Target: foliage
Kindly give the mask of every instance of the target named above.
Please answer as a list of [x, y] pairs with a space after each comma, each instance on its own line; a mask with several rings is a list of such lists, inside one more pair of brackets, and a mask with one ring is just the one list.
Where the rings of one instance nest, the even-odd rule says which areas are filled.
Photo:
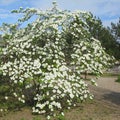
[[101, 42], [102, 47], [104, 47], [106, 52], [111, 55], [113, 55], [116, 59], [120, 59], [120, 53], [119, 55], [120, 47], [120, 46], [116, 39], [116, 37], [114, 37], [114, 33], [110, 31], [113, 31], [112, 28], [105, 28], [102, 24], [101, 20], [99, 18], [93, 17], [93, 15], [91, 14], [93, 18], [93, 21], [91, 21], [88, 19], [87, 18], [87, 22], [89, 26], [89, 30], [93, 37], [97, 39]]
[[119, 20], [115, 25], [115, 23], [111, 23], [111, 28], [109, 28], [111, 33], [114, 37], [117, 43], [117, 49], [116, 53], [119, 59], [120, 59], [120, 53], [119, 55], [120, 47], [120, 17]]
[[119, 75], [116, 81], [117, 82], [119, 82], [120, 84], [120, 75]]
[[[112, 61], [111, 57], [107, 54], [106, 54], [99, 41], [92, 37], [89, 31], [89, 26], [86, 21], [86, 19], [93, 20], [91, 14], [85, 12], [77, 11], [75, 12], [63, 11], [56, 8], [55, 3], [54, 6], [51, 10], [42, 11], [35, 9], [31, 8], [15, 10], [12, 12], [19, 13], [23, 13], [24, 17], [18, 21], [17, 25], [9, 25], [4, 24], [1, 28], [6, 33], [2, 35], [2, 39], [6, 41], [6, 45], [2, 48], [1, 59], [1, 69], [2, 73], [5, 78], [4, 81], [7, 81], [10, 86], [10, 91], [15, 98], [19, 101], [23, 103], [30, 103], [33, 107], [33, 113], [42, 114], [46, 114], [49, 120], [51, 115], [56, 116], [56, 111], [60, 111], [61, 115], [64, 108], [70, 108], [71, 106], [75, 106], [78, 100], [82, 102], [89, 98], [90, 100], [93, 97], [89, 91], [88, 85], [85, 82], [80, 73], [87, 72], [93, 73], [97, 76], [101, 74], [103, 69], [111, 65], [109, 61]], [[25, 27], [16, 29], [16, 26], [23, 23], [32, 17], [32, 16], [36, 16], [36, 19]], [[91, 83], [96, 83], [92, 78]], [[9, 100], [9, 95], [4, 98]], [[4, 30], [6, 29], [9, 31]]]
[[64, 116], [64, 112], [63, 114], [61, 114], [57, 116], [57, 120], [66, 120]]
[[114, 35], [116, 39], [116, 40], [120, 40], [120, 17], [119, 20], [115, 25], [115, 23], [111, 23], [111, 31]]

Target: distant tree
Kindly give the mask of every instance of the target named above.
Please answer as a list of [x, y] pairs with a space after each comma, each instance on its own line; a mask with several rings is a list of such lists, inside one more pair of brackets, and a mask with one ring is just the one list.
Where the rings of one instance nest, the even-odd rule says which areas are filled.
[[116, 39], [116, 40], [120, 40], [120, 17], [119, 20], [117, 23], [111, 23], [111, 31], [114, 36]]
[[119, 20], [117, 23], [111, 23], [111, 28], [109, 28], [109, 29], [111, 33], [114, 37], [115, 40], [117, 44], [116, 47], [116, 52], [115, 50], [117, 58], [120, 59], [120, 17]]
[[119, 37], [120, 33], [120, 23], [116, 25], [112, 23], [112, 31], [110, 28], [106, 28], [102, 25], [102, 21], [98, 18], [97, 18], [92, 15], [93, 16], [93, 20], [91, 21], [88, 19], [87, 18], [87, 22], [89, 26], [89, 30], [93, 37], [99, 40], [104, 48], [105, 48], [105, 50], [108, 54], [113, 55], [116, 59], [120, 59], [119, 50], [120, 52], [119, 48], [120, 49], [118, 42], [115, 40], [118, 39], [120, 36]]

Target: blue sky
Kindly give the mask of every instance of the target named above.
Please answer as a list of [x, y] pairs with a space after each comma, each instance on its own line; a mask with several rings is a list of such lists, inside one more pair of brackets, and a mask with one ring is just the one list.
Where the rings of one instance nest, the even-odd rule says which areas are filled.
[[[95, 16], [100, 18], [102, 21], [104, 26], [109, 26], [111, 22], [115, 22], [114, 23], [118, 22], [120, 15], [120, 0], [56, 0], [59, 8], [63, 9], [63, 10], [65, 9], [73, 11], [76, 10], [88, 11], [92, 12]], [[26, 7], [38, 8], [44, 10], [49, 8], [53, 6], [52, 5], [53, 0], [0, 0], [0, 27], [3, 22], [10, 23], [15, 23], [20, 16], [19, 16], [15, 14], [11, 14], [10, 11], [15, 9], [19, 9], [19, 7], [28, 8]]]

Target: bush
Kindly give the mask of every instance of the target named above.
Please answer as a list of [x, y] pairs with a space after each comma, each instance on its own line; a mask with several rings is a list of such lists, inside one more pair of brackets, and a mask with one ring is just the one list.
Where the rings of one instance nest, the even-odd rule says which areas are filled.
[[[12, 32], [3, 35], [3, 39], [7, 39], [7, 45], [2, 49], [1, 58], [1, 69], [2, 73], [6, 78], [9, 82], [11, 90], [12, 95], [20, 102], [24, 103], [29, 101], [33, 107], [32, 108], [34, 113], [42, 114], [46, 114], [48, 119], [50, 119], [50, 115], [55, 115], [56, 110], [61, 112], [65, 108], [70, 108], [71, 106], [75, 106], [78, 100], [82, 102], [89, 98], [90, 100], [93, 97], [90, 92], [87, 84], [81, 76], [81, 73], [88, 71], [97, 75], [99, 75], [102, 73], [102, 69], [110, 65], [111, 57], [107, 54], [106, 54], [99, 41], [93, 38], [88, 31], [88, 26], [86, 22], [86, 18], [92, 20], [92, 16], [88, 13], [84, 13], [79, 11], [75, 12], [71, 12], [58, 10], [54, 6], [54, 9], [43, 11], [37, 10], [32, 8], [16, 10], [12, 12], [25, 14], [23, 18], [19, 20], [21, 23], [26, 21], [33, 15], [37, 16], [36, 20], [24, 28], [17, 29], [13, 29], [17, 25], [7, 25], [11, 31]], [[68, 63], [65, 61], [68, 57], [69, 59]], [[95, 82], [92, 78], [91, 83]], [[9, 96], [7, 98], [9, 101]]]
[[120, 75], [119, 75], [116, 81], [117, 82], [119, 82], [120, 84]]

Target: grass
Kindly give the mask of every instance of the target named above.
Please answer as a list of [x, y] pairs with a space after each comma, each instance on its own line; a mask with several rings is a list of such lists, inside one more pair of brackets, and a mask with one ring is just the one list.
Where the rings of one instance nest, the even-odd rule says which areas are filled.
[[119, 76], [119, 74], [117, 73], [103, 73], [103, 75], [101, 76], [106, 77], [110, 77], [115, 76]]
[[120, 84], [120, 75], [119, 75], [116, 81], [117, 82], [119, 82]]
[[[119, 76], [119, 73], [109, 73], [105, 72], [100, 76], [103, 77], [112, 77]], [[92, 77], [97, 76], [91, 73], [88, 73], [86, 77], [87, 78], [89, 76], [94, 76]], [[85, 74], [82, 74], [83, 78], [85, 78]], [[88, 80], [90, 79], [85, 79]]]
[[[104, 103], [100, 102], [102, 101], [92, 100], [94, 101], [86, 101], [85, 103], [81, 103], [77, 105], [77, 106], [70, 109], [71, 110], [67, 110], [63, 111], [65, 112], [65, 117], [61, 116], [57, 116], [56, 118], [52, 118], [51, 120], [114, 120], [114, 119], [116, 116], [119, 117], [118, 119], [120, 119], [119, 113], [120, 113], [118, 109], [118, 111], [115, 110], [115, 108], [108, 106]], [[9, 112], [6, 116], [0, 117], [0, 120], [46, 120], [45, 116], [41, 115], [32, 115], [30, 108], [26, 107], [25, 107], [20, 111], [12, 112], [14, 111]], [[116, 118], [115, 120], [117, 120]]]

